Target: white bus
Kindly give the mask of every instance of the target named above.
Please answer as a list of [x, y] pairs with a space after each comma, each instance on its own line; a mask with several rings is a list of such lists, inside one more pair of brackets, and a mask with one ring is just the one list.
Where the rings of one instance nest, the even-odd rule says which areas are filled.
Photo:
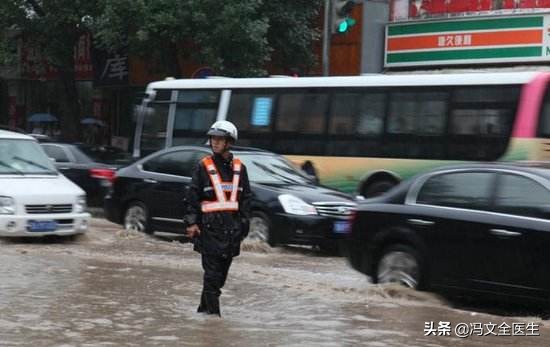
[[500, 72], [490, 73], [415, 74], [399, 75], [368, 75], [348, 77], [224, 78], [169, 80], [150, 83], [138, 115], [134, 143], [134, 156], [139, 157], [157, 150], [176, 145], [204, 143], [206, 130], [216, 120], [226, 119], [236, 124], [240, 133], [239, 145], [257, 147], [283, 154], [299, 165], [309, 159], [323, 184], [348, 192], [371, 196], [381, 192], [419, 171], [450, 161], [535, 160], [550, 159], [550, 152], [544, 150], [550, 134], [550, 114], [546, 95], [550, 74], [542, 72]]

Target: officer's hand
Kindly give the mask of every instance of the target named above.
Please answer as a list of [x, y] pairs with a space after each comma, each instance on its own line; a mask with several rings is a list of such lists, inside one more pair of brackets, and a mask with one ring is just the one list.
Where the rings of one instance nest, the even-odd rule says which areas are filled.
[[200, 235], [201, 232], [197, 224], [194, 224], [186, 228], [186, 233], [187, 237], [192, 238], [196, 237], [196, 236]]

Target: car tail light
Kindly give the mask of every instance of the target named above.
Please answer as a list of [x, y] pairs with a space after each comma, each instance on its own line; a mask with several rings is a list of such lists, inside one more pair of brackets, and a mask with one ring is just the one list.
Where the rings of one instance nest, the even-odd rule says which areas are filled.
[[114, 183], [115, 177], [116, 179], [116, 174], [115, 170], [109, 169], [90, 169], [89, 172], [91, 177], [93, 178], [104, 179], [112, 183]]

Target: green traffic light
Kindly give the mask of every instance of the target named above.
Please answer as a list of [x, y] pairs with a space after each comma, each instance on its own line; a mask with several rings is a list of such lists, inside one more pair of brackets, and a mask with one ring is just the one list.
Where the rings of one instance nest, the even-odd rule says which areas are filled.
[[338, 32], [341, 33], [345, 33], [349, 28], [348, 24], [346, 20], [345, 20], [341, 22], [340, 22], [338, 26]]
[[341, 21], [338, 25], [338, 33], [346, 33], [352, 26], [356, 24], [356, 20], [355, 20], [352, 18], [346, 18], [345, 20]]

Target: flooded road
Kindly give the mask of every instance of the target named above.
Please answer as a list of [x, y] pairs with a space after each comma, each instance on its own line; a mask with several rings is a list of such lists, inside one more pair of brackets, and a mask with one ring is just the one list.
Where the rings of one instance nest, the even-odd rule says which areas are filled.
[[[242, 255], [235, 259], [221, 300], [223, 319], [194, 313], [200, 297], [202, 272], [199, 255], [192, 251], [190, 245], [123, 231], [119, 227], [96, 218], [92, 230], [86, 235], [70, 240], [0, 240], [0, 346], [321, 346], [550, 346], [550, 323], [534, 315], [490, 315], [470, 309], [456, 309], [434, 294], [416, 292], [392, 286], [371, 286], [364, 276], [350, 269], [343, 258], [323, 256], [306, 248], [271, 249], [259, 244], [249, 243], [244, 245]], [[459, 338], [456, 332], [463, 333], [468, 326], [467, 338]]]

